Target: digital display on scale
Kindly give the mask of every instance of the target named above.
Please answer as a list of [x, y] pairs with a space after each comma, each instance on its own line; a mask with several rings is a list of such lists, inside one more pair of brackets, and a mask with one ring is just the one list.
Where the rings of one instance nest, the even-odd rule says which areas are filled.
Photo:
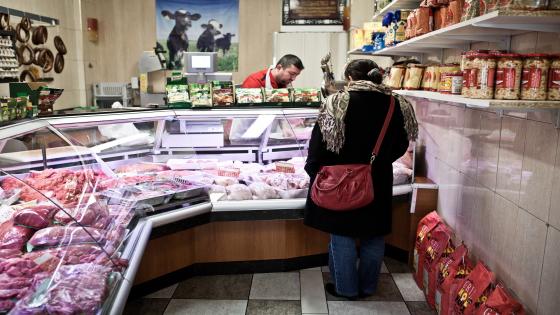
[[211, 68], [211, 56], [199, 56], [193, 55], [195, 56], [191, 56], [191, 62], [192, 68], [197, 69], [207, 69]]

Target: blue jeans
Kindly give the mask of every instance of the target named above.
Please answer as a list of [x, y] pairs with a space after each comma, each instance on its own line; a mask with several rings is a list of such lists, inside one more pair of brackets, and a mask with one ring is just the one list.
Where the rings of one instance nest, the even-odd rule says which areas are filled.
[[358, 252], [354, 238], [331, 234], [329, 246], [329, 268], [337, 293], [344, 296], [353, 297], [359, 294], [371, 295], [376, 291], [381, 267], [384, 255], [385, 244], [383, 236], [360, 239], [360, 260], [357, 267]]

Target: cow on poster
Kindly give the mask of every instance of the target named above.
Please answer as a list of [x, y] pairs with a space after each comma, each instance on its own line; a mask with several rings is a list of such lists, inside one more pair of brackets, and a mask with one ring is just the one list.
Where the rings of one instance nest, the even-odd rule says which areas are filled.
[[188, 52], [218, 52], [218, 71], [236, 72], [238, 65], [238, 32], [239, 0], [156, 0], [156, 16], [157, 38], [158, 43], [167, 49], [167, 69], [183, 69], [183, 53]]

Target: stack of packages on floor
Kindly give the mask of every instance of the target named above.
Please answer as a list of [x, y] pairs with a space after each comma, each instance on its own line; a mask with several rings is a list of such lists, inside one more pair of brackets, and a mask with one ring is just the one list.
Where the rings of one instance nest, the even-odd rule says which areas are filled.
[[[120, 272], [128, 265], [128, 261], [120, 258], [120, 248], [134, 214], [131, 208], [123, 205], [117, 206], [108, 206], [98, 195], [96, 189], [105, 189], [117, 184], [103, 174], [87, 170], [74, 171], [66, 170], [47, 170], [40, 172], [33, 172], [21, 181], [9, 176], [2, 180], [2, 193], [9, 195], [16, 190], [19, 198], [10, 198], [12, 203], [19, 199], [20, 203], [12, 206], [3, 205], [0, 210], [9, 214], [2, 216], [0, 227], [0, 313], [21, 314], [93, 314], [98, 312], [112, 287], [117, 281]], [[40, 193], [31, 188], [39, 189]]]
[[413, 60], [391, 67], [384, 79], [384, 84], [394, 89], [419, 90], [433, 91], [445, 94], [461, 95], [467, 98], [479, 99], [522, 100], [560, 100], [560, 54], [515, 54], [497, 50], [475, 50], [462, 53], [461, 63], [437, 64], [422, 65]]
[[441, 315], [487, 315], [491, 314], [500, 315], [525, 314], [523, 306], [515, 300], [502, 283], [496, 283], [494, 275], [481, 260], [474, 266], [468, 255], [468, 249], [464, 243], [455, 247], [452, 238], [452, 232], [435, 211], [425, 216], [418, 225], [414, 250], [414, 278], [419, 287], [425, 292], [427, 303]]

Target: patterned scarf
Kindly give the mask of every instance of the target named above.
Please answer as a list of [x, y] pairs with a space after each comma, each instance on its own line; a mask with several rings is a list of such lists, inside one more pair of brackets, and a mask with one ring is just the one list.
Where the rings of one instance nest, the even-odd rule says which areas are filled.
[[345, 141], [345, 125], [344, 121], [350, 98], [349, 91], [373, 91], [389, 95], [393, 95], [399, 102], [401, 111], [404, 117], [404, 127], [408, 135], [409, 140], [416, 140], [418, 133], [418, 125], [412, 105], [403, 97], [397, 94], [393, 94], [391, 89], [383, 85], [378, 84], [365, 80], [355, 81], [350, 82], [346, 90], [342, 90], [330, 95], [322, 102], [318, 117], [318, 123], [328, 150], [338, 154]]

